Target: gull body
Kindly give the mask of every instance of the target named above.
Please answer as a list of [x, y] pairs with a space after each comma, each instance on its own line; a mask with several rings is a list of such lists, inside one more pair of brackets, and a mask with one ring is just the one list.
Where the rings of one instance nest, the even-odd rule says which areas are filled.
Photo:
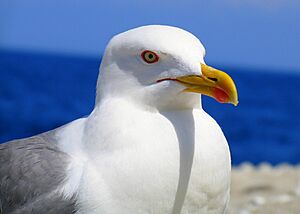
[[[228, 147], [222, 132], [215, 121], [206, 113], [200, 109], [160, 112], [151, 112], [140, 109], [125, 100], [111, 100], [93, 113], [93, 117], [100, 118], [99, 123], [105, 124], [106, 128], [96, 126], [89, 128], [88, 138], [96, 141], [88, 153], [89, 158], [83, 170], [83, 176], [78, 188], [80, 192], [78, 199], [80, 213], [180, 213], [182, 208], [182, 213], [223, 213], [229, 200], [230, 175], [230, 159]], [[91, 123], [92, 127], [96, 123], [87, 119], [86, 123]], [[101, 144], [95, 143], [101, 139]]]
[[[194, 93], [183, 93], [187, 86], [172, 80], [180, 76], [196, 75], [200, 76], [203, 72], [200, 63], [204, 64], [205, 50], [200, 41], [190, 33], [176, 27], [154, 25], [137, 28], [115, 36], [108, 44], [100, 68], [95, 107], [92, 113], [87, 117], [72, 122], [60, 128], [40, 135], [30, 141], [43, 141], [47, 144], [54, 145], [57, 151], [63, 155], [64, 164], [61, 168], [59, 173], [63, 174], [63, 179], [55, 184], [46, 196], [66, 201], [69, 208], [78, 214], [109, 213], [225, 213], [229, 199], [230, 183], [230, 154], [227, 142], [220, 127], [201, 107], [201, 95]], [[158, 55], [159, 59], [156, 63], [146, 63], [141, 55], [145, 50]], [[8, 143], [1, 150], [15, 149], [13, 145], [18, 145], [23, 142], [19, 140]], [[32, 201], [44, 200], [43, 196], [39, 195]], [[53, 170], [59, 163], [54, 164], [46, 170]], [[9, 156], [1, 164], [15, 157]], [[7, 173], [8, 169], [2, 170]], [[54, 177], [59, 177], [56, 173]]]

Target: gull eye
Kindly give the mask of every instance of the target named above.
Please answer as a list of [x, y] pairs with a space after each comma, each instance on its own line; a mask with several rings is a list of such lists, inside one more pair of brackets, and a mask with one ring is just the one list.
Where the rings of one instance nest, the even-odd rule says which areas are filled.
[[155, 53], [151, 51], [147, 50], [146, 50], [142, 52], [141, 56], [145, 62], [149, 64], [157, 62], [159, 59], [158, 55]]

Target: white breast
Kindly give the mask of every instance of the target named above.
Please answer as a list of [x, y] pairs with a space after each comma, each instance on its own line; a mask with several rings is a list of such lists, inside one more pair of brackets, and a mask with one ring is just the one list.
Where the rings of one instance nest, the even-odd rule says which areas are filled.
[[[83, 140], [86, 145], [85, 152], [88, 158], [79, 187], [78, 201], [79, 213], [172, 213], [176, 213], [181, 207], [181, 202], [186, 198], [183, 206], [182, 213], [198, 213], [205, 210], [210, 210], [217, 213], [221, 213], [225, 206], [228, 199], [230, 167], [230, 158], [227, 143], [217, 124], [202, 110], [167, 112], [152, 112], [139, 109], [124, 101], [114, 101], [108, 103], [104, 103], [99, 110], [96, 109], [87, 121]], [[190, 170], [192, 175], [189, 180]], [[185, 198], [185, 190], [188, 190]], [[172, 209], [175, 202], [175, 210]]]
[[231, 161], [229, 148], [225, 137], [224, 136], [222, 131], [217, 123], [206, 113], [202, 110], [194, 110], [195, 125], [196, 129], [195, 146], [195, 151], [190, 181], [188, 191], [182, 213], [224, 213], [226, 210], [230, 195], [230, 181]]

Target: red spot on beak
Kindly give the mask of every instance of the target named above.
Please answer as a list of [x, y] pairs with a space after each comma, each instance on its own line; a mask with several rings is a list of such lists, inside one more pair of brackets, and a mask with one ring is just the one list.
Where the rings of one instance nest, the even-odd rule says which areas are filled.
[[213, 90], [214, 96], [218, 102], [223, 103], [227, 102], [229, 99], [229, 97], [226, 92], [219, 88], [214, 88]]

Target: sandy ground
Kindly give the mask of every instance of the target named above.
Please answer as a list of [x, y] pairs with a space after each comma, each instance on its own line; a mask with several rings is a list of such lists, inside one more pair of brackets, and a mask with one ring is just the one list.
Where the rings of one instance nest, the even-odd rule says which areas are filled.
[[233, 168], [232, 174], [231, 197], [231, 201], [229, 209], [229, 214], [271, 214], [300, 214], [300, 166], [295, 166], [283, 165], [272, 167], [267, 164], [262, 164], [254, 168], [251, 164], [244, 164], [240, 166]]

